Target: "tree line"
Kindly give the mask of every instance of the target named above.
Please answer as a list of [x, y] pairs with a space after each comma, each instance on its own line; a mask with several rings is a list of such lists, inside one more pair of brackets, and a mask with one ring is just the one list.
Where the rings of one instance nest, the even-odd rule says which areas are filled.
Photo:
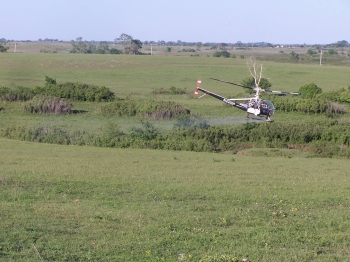
[[121, 44], [124, 50], [120, 50], [116, 48], [109, 48], [109, 45], [107, 41], [101, 41], [97, 44], [91, 42], [83, 41], [81, 37], [77, 37], [75, 41], [71, 41], [72, 47], [70, 53], [98, 54], [134, 54], [136, 55], [143, 54], [141, 51], [142, 47], [142, 43], [139, 39], [135, 39], [131, 36], [127, 34], [123, 33], [119, 37], [115, 39], [115, 43]]

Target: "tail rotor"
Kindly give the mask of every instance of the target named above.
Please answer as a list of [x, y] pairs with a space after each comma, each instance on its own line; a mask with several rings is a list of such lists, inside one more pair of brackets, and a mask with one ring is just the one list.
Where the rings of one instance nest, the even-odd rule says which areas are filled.
[[198, 80], [197, 83], [197, 87], [194, 93], [194, 95], [198, 95], [199, 94], [198, 89], [200, 88], [201, 80]]

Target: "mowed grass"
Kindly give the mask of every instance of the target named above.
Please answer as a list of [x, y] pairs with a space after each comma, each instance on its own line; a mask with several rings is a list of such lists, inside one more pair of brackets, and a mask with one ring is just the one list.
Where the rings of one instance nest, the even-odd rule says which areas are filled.
[[350, 165], [347, 160], [288, 157], [256, 157], [221, 154], [64, 146], [30, 143], [0, 139], [0, 261], [40, 261], [33, 244], [45, 261], [225, 261], [224, 258], [247, 258], [251, 261], [348, 261], [350, 256], [350, 238], [348, 233], [350, 226], [350, 185], [348, 172]]

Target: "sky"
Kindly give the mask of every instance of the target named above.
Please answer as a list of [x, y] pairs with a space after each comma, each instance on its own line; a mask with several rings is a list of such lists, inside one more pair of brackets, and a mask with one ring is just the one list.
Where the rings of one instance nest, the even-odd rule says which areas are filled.
[[240, 41], [244, 43], [253, 42], [265, 42], [275, 44], [328, 44], [343, 40], [350, 42], [350, 0], [295, 0], [291, 1], [277, 0], [143, 0], [84, 0], [12, 0], [2, 2], [0, 12], [0, 37], [9, 40], [35, 40], [48, 38], [66, 41], [74, 40], [79, 37], [87, 41], [112, 41], [124, 33], [142, 41], [166, 41], [234, 43]]

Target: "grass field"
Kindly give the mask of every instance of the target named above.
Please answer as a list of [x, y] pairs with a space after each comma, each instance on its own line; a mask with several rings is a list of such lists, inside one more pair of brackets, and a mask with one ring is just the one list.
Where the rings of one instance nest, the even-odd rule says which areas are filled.
[[[130, 93], [147, 94], [154, 88], [168, 88], [172, 86], [191, 90], [195, 88], [197, 79], [203, 79], [203, 86], [225, 93], [239, 93], [243, 90], [208, 79], [212, 77], [240, 83], [244, 79], [250, 76], [246, 65], [247, 59], [242, 59], [205, 57], [157, 56], [105, 55], [57, 54], [13, 54], [9, 53], [0, 55], [0, 62], [1, 74], [0, 85], [9, 86], [10, 84], [21, 85], [30, 87], [44, 84], [45, 76], [55, 78], [58, 82], [73, 81], [85, 82], [101, 86], [103, 85], [112, 89], [117, 95], [124, 96]], [[347, 76], [350, 67], [309, 65], [294, 63], [279, 63], [267, 61], [262, 63], [265, 69], [264, 76], [270, 80], [276, 90], [288, 91], [297, 91], [299, 87], [313, 81], [325, 91], [329, 91], [342, 87], [347, 87], [348, 82]]]
[[[204, 115], [214, 123], [245, 123], [245, 114], [237, 110], [223, 106], [222, 102], [210, 97], [205, 97], [201, 100], [194, 99], [193, 94], [197, 79], [202, 79], [202, 87], [224, 96], [241, 95], [246, 96], [241, 88], [213, 81], [208, 78], [213, 77], [239, 83], [250, 75], [244, 59], [179, 56], [152, 56], [104, 55], [57, 54], [10, 53], [1, 55], [0, 60], [0, 85], [4, 86], [19, 85], [30, 87], [44, 85], [45, 76], [49, 76], [60, 82], [68, 81], [85, 83], [108, 87], [120, 98], [171, 100], [184, 105], [194, 113]], [[313, 81], [325, 91], [335, 90], [347, 87], [349, 67], [312, 65], [269, 62], [263, 62], [265, 70], [264, 74], [273, 85], [272, 89], [284, 91], [298, 91], [299, 87]], [[1, 121], [0, 126], [16, 123], [41, 124], [50, 125], [54, 123], [60, 126], [65, 126], [71, 129], [96, 129], [102, 126], [107, 121], [115, 121], [119, 123], [122, 129], [126, 130], [131, 126], [139, 124], [139, 120], [132, 120], [109, 118], [105, 118], [95, 115], [101, 104], [73, 103], [73, 109], [86, 111], [86, 113], [60, 117], [47, 115], [28, 116], [23, 114], [21, 104], [3, 103], [0, 105], [3, 109], [0, 114], [4, 121]], [[173, 86], [187, 90], [189, 94], [176, 96], [162, 95], [153, 95], [152, 90], [162, 88], [167, 89]], [[277, 121], [307, 120], [311, 116], [294, 114], [285, 114], [277, 111], [274, 117]], [[173, 124], [156, 122], [156, 126], [167, 128]]]
[[[44, 261], [240, 261], [244, 258], [254, 261], [350, 261], [349, 217], [350, 199], [349, 160], [325, 158], [311, 158], [311, 154], [299, 150], [259, 148], [240, 151], [234, 155], [228, 152], [219, 154], [189, 152], [64, 146], [23, 142], [0, 138], [0, 261], [40, 261], [36, 248]], [[202, 79], [202, 87], [224, 96], [244, 94], [240, 88], [212, 81], [213, 77], [239, 83], [249, 75], [245, 59], [239, 58], [239, 54], [259, 56], [264, 67], [264, 75], [273, 84], [272, 89], [284, 91], [297, 91], [301, 85], [313, 82], [326, 91], [348, 88], [350, 66], [328, 65], [320, 66], [316, 63], [291, 63], [270, 61], [272, 56], [278, 56], [277, 51], [237, 50], [237, 58], [220, 58], [208, 57], [205, 50], [200, 56], [192, 56], [173, 50], [171, 54], [162, 55], [162, 50], [154, 50], [156, 55], [150, 56], [68, 54], [68, 45], [43, 46], [34, 43], [17, 47], [17, 53], [0, 54], [0, 86], [22, 85], [28, 87], [43, 86], [46, 75], [60, 82], [71, 81], [109, 87], [120, 98], [167, 100], [176, 102], [203, 116], [212, 125], [247, 124], [245, 113], [224, 105], [219, 101], [209, 97], [198, 100], [192, 96], [197, 79]], [[34, 126], [56, 126], [69, 130], [97, 131], [107, 123], [116, 123], [127, 133], [131, 127], [140, 126], [140, 118], [101, 116], [98, 111], [105, 103], [73, 102], [74, 115], [24, 114], [22, 103], [0, 101], [0, 131], [10, 125]], [[275, 112], [274, 121], [287, 123], [310, 122], [315, 119], [327, 121], [326, 115]], [[159, 88], [167, 89], [172, 86], [188, 90], [186, 95], [156, 95], [151, 92]], [[162, 133], [172, 128], [174, 120], [151, 121]], [[40, 53], [41, 49], [60, 50], [57, 54]], [[337, 118], [341, 122], [350, 122], [346, 114]]]
[[271, 158], [202, 153], [138, 150], [128, 150], [61, 146], [20, 142], [0, 139], [1, 164], [0, 169], [1, 204], [0, 249], [0, 261], [40, 261], [33, 243], [45, 261], [178, 261], [229, 261], [223, 258], [248, 258], [252, 261], [348, 261], [350, 254], [349, 226], [350, 188], [348, 176], [349, 162], [344, 160], [275, 157]]

